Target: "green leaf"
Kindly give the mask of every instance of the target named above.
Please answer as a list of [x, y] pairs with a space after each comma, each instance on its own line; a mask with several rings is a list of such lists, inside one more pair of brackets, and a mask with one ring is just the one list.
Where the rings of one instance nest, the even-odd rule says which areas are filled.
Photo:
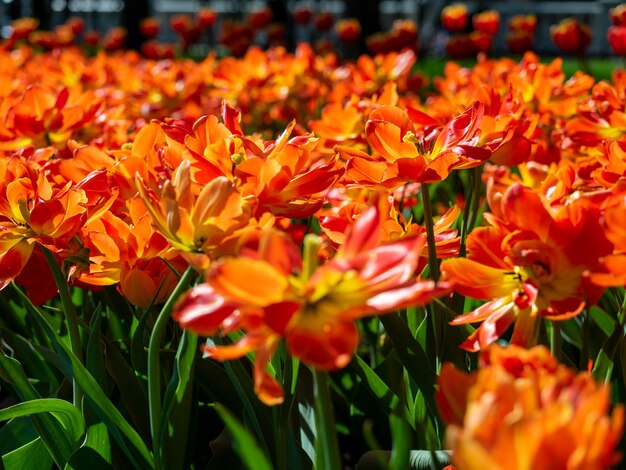
[[76, 442], [82, 437], [85, 431], [85, 424], [82, 415], [78, 409], [68, 402], [54, 398], [42, 398], [28, 401], [11, 406], [0, 411], [0, 421], [42, 413], [51, 413], [62, 425], [72, 442]]
[[186, 330], [183, 334], [176, 355], [174, 372], [167, 388], [163, 403], [161, 422], [161, 435], [163, 455], [162, 462], [166, 468], [186, 468], [185, 461], [192, 404], [193, 380], [198, 341], [198, 336]]
[[254, 437], [231, 412], [219, 404], [215, 404], [215, 408], [233, 437], [234, 449], [241, 459], [243, 463], [248, 469], [259, 470], [271, 470], [272, 466], [267, 457], [262, 451], [258, 443]]
[[[60, 423], [53, 417], [46, 414], [32, 416], [33, 423], [55, 462], [59, 466], [63, 466], [76, 447]], [[13, 386], [17, 395], [26, 402], [40, 399], [39, 395], [30, 383], [23, 370], [20, 363], [15, 359], [0, 353], [0, 376], [7, 382]]]
[[105, 345], [105, 363], [107, 370], [117, 385], [123, 401], [133, 423], [145, 440], [148, 440], [150, 435], [148, 401], [147, 391], [144, 382], [140, 381], [124, 357], [115, 344], [106, 338], [103, 338]]
[[[399, 399], [397, 394], [392, 391], [374, 370], [369, 367], [359, 356], [355, 356], [355, 360], [351, 362], [351, 367], [362, 380], [367, 387], [375, 396], [377, 400], [376, 406], [382, 407], [387, 414], [391, 414], [397, 405]], [[405, 419], [410, 419], [410, 416], [405, 407]]]
[[82, 446], [73, 453], [64, 469], [81, 470], [88, 468], [91, 470], [102, 470], [112, 468], [111, 446], [110, 446], [108, 430], [104, 422], [98, 422], [87, 427], [87, 434]]
[[[9, 330], [1, 329], [0, 334], [4, 341], [13, 351], [12, 357], [18, 357], [21, 365], [27, 376], [37, 378], [40, 385], [37, 387], [40, 393], [46, 395], [50, 394], [59, 387], [59, 379], [50, 365], [34, 344], [15, 332]], [[48, 384], [45, 391], [42, 386]]]
[[2, 456], [2, 463], [5, 469], [10, 470], [47, 470], [52, 468], [54, 462], [41, 437], [39, 437], [17, 449]]
[[[392, 440], [392, 450], [389, 465], [390, 470], [407, 470], [409, 463], [409, 456], [411, 448], [411, 430], [405, 418], [406, 412], [405, 402], [402, 399], [397, 401], [394, 409], [389, 418]], [[405, 386], [402, 382], [399, 386]]]
[[[445, 451], [434, 451], [414, 450], [409, 453], [408, 468], [411, 470], [425, 470], [440, 469], [450, 464], [450, 455]], [[362, 456], [357, 464], [358, 470], [387, 470], [388, 466], [386, 462], [388, 462], [390, 457], [391, 452], [387, 451], [375, 450], [366, 453]]]
[[84, 393], [88, 403], [106, 424], [115, 439], [136, 468], [152, 468], [154, 464], [152, 456], [142, 439], [134, 428], [127, 422], [119, 411], [106, 395], [98, 383], [67, 346], [59, 340], [40, 310], [36, 308], [24, 294], [16, 287], [22, 298], [33, 312], [33, 316], [44, 331], [58, 354], [63, 359], [55, 364], [66, 377], [76, 380]]
[[92, 317], [90, 324], [90, 333], [86, 350], [86, 359], [85, 364], [89, 372], [94, 378], [99, 383], [103, 389], [108, 389], [109, 377], [107, 373], [104, 361], [104, 353], [102, 343], [101, 322], [102, 324], [101, 304], [99, 304]]
[[615, 328], [615, 330], [611, 336], [605, 341], [596, 359], [592, 372], [592, 376], [597, 380], [606, 382], [610, 381], [614, 365], [614, 359], [619, 349], [624, 337], [623, 333], [620, 328]]
[[149, 338], [149, 333], [146, 329], [147, 321], [150, 317], [150, 310], [143, 311], [143, 313], [138, 323], [133, 332], [130, 349], [131, 355], [131, 360], [133, 368], [139, 376], [145, 377], [147, 382], [147, 373], [148, 367], [147, 354], [147, 350]]
[[384, 326], [398, 354], [400, 360], [423, 395], [431, 417], [434, 419], [438, 416], [434, 399], [434, 386], [436, 379], [435, 372], [430, 368], [428, 358], [424, 350], [412, 335], [404, 321], [396, 314], [381, 315], [380, 319]]
[[37, 431], [33, 425], [32, 420], [28, 417], [22, 417], [20, 418], [15, 418], [7, 422], [4, 426], [0, 427], [0, 455], [6, 454], [36, 439], [39, 435]]

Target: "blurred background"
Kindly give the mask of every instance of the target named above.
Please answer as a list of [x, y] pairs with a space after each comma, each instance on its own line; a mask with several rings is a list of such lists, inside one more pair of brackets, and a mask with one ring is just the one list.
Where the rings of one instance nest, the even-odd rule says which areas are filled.
[[[178, 38], [172, 21], [182, 14], [195, 15], [199, 9], [208, 9], [216, 14], [209, 36], [193, 44], [194, 51], [199, 54], [205, 53], [207, 49], [224, 47], [220, 38], [224, 25], [234, 24], [256, 12], [271, 11], [271, 24], [281, 27], [281, 40], [290, 49], [299, 41], [315, 42], [321, 39], [334, 44], [341, 40], [335, 28], [319, 28], [315, 16], [321, 13], [329, 15], [333, 23], [346, 18], [356, 18], [360, 26], [358, 37], [353, 40], [352, 53], [356, 54], [367, 51], [367, 39], [380, 32], [389, 31], [396, 20], [409, 19], [417, 26], [421, 54], [437, 57], [446, 54], [446, 44], [453, 33], [442, 25], [442, 12], [447, 5], [462, 3], [471, 17], [476, 13], [492, 10], [499, 12], [501, 26], [492, 37], [490, 53], [496, 55], [507, 53], [508, 21], [517, 15], [535, 15], [536, 21], [532, 49], [541, 55], [555, 55], [561, 53], [551, 38], [550, 27], [566, 17], [573, 17], [591, 30], [591, 41], [586, 50], [586, 54], [600, 57], [610, 55], [612, 50], [607, 40], [607, 32], [610, 25], [609, 11], [621, 2], [607, 0], [585, 1], [482, 1], [452, 2], [432, 0], [315, 0], [300, 1], [278, 0], [261, 1], [249, 0], [0, 0], [0, 34], [5, 38], [11, 35], [11, 21], [21, 17], [33, 17], [39, 19], [39, 30], [52, 30], [75, 16], [83, 19], [86, 31], [93, 31], [103, 35], [113, 27], [122, 26], [126, 28], [126, 47], [139, 49], [146, 38], [139, 29], [141, 20], [149, 17], [157, 19], [159, 27], [155, 39], [161, 42], [176, 42]], [[254, 35], [250, 42], [264, 47], [272, 42], [272, 29]], [[313, 19], [306, 23], [294, 20], [294, 16], [303, 11], [311, 13]], [[469, 33], [472, 21], [465, 28]]]

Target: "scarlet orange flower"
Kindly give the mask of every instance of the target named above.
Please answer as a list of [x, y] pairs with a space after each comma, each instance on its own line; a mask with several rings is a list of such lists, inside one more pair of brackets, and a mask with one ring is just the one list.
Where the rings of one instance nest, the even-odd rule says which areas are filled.
[[434, 182], [444, 180], [453, 169], [470, 168], [479, 165], [489, 157], [491, 152], [485, 148], [476, 147], [479, 137], [478, 131], [484, 112], [484, 105], [477, 103], [441, 127], [431, 117], [412, 109], [409, 114], [396, 106], [384, 106], [372, 112], [366, 125], [366, 134], [369, 144], [376, 153], [373, 158], [364, 153], [344, 148], [339, 149], [348, 160], [346, 167], [347, 176], [359, 182], [379, 183], [391, 188], [396, 187], [405, 182]]
[[393, 243], [380, 244], [381, 222], [377, 207], [371, 207], [354, 225], [334, 258], [312, 272], [306, 270], [317, 254], [307, 252], [303, 269], [299, 251], [287, 238], [274, 231], [262, 231], [253, 245], [256, 249], [245, 248], [238, 257], [215, 263], [205, 274], [205, 283], [195, 288], [176, 306], [174, 316], [184, 327], [205, 335], [212, 335], [220, 331], [225, 334], [240, 329], [247, 334], [230, 347], [207, 345], [206, 352], [215, 358], [224, 360], [239, 357], [256, 349], [254, 381], [257, 393], [267, 405], [282, 402], [282, 388], [265, 370], [267, 363], [281, 338], [285, 340], [291, 354], [318, 368], [332, 370], [342, 368], [350, 361], [360, 338], [354, 320], [369, 315], [377, 315], [405, 305], [423, 304], [449, 290], [445, 284], [437, 286], [431, 281], [420, 281], [415, 274], [425, 237], [409, 237]]
[[[203, 187], [193, 182], [190, 176], [190, 161], [183, 161], [175, 171], [171, 179], [166, 181], [158, 192], [147, 188], [138, 175], [136, 183], [140, 194], [159, 232], [176, 248], [184, 254], [189, 253], [209, 254], [211, 250], [223, 243], [226, 238], [245, 226], [250, 220], [250, 207], [226, 177], [218, 177]], [[196, 259], [192, 255], [191, 260]]]
[[35, 18], [29, 17], [25, 17], [14, 20], [11, 24], [11, 38], [15, 40], [19, 40], [26, 39], [30, 34], [36, 30], [39, 25], [39, 20]]
[[84, 244], [89, 250], [89, 265], [76, 277], [83, 283], [96, 286], [117, 285], [120, 292], [131, 304], [145, 309], [152, 303], [158, 304], [164, 302], [172, 292], [177, 282], [176, 276], [171, 272], [166, 263], [182, 271], [186, 264], [171, 251], [171, 246], [166, 239], [152, 228], [151, 217], [140, 198], [137, 196], [127, 201], [128, 221], [109, 212], [81, 228], [81, 238]]
[[468, 375], [447, 364], [443, 366], [438, 382], [439, 388], [436, 397], [442, 416], [448, 425], [446, 436], [447, 444], [452, 451], [452, 462], [460, 468], [469, 469], [517, 470], [544, 469], [600, 470], [618, 464], [622, 457], [616, 449], [622, 435], [624, 420], [624, 407], [620, 403], [611, 410], [609, 385], [596, 383], [587, 373], [576, 373], [564, 366], [558, 364], [545, 347], [541, 346], [528, 350], [513, 346], [506, 348], [492, 346], [481, 354], [479, 371]]
[[517, 183], [508, 188], [501, 200], [501, 219], [485, 215], [493, 226], [474, 229], [467, 238], [468, 259], [459, 258], [444, 261], [441, 266], [442, 278], [453, 283], [456, 291], [467, 296], [488, 301], [476, 309], [453, 320], [452, 325], [479, 322], [484, 322], [460, 347], [475, 351], [492, 343], [515, 323], [512, 343], [526, 346], [536, 341], [536, 326], [539, 317], [561, 320], [576, 316], [588, 304], [594, 304], [603, 290], [592, 286], [584, 276], [585, 272], [596, 267], [602, 257], [612, 252], [612, 245], [606, 238], [599, 223], [599, 210], [575, 201], [568, 205], [558, 208], [550, 208], [537, 193]]
[[4, 178], [0, 187], [0, 289], [5, 287], [23, 270], [38, 242], [56, 253], [68, 248], [67, 243], [88, 220], [88, 217], [96, 218], [109, 207], [112, 199], [91, 214], [88, 214], [88, 200], [81, 185], [86, 183], [89, 178], [75, 186], [70, 182], [58, 188], [47, 177], [43, 171], [38, 171], [21, 163], [2, 161], [2, 172]]
[[90, 92], [71, 91], [65, 87], [57, 91], [36, 85], [32, 85], [26, 89], [20, 99], [9, 108], [4, 125], [12, 135], [7, 137], [6, 142], [0, 142], [0, 150], [12, 150], [21, 148], [31, 144], [37, 147], [44, 147], [50, 144], [62, 149], [72, 135], [92, 121], [102, 106], [102, 101], [96, 98], [94, 94]]

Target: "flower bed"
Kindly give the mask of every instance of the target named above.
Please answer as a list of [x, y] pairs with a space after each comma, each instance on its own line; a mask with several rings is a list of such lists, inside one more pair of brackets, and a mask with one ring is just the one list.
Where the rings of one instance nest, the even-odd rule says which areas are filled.
[[409, 50], [344, 62], [301, 45], [296, 51], [251, 49], [242, 57], [150, 60], [131, 52], [86, 54], [71, 46], [43, 53], [26, 46], [0, 51], [0, 221], [1, 383], [3, 392], [2, 459], [6, 468], [84, 467], [94, 461], [120, 468], [220, 468], [240, 462], [251, 468], [340, 468], [344, 465], [439, 468], [451, 461], [459, 468], [606, 468], [619, 463], [623, 422], [625, 291], [626, 73], [616, 69], [608, 82], [578, 71], [567, 80], [560, 59], [544, 64], [531, 52], [518, 60], [480, 58], [473, 68], [450, 62], [426, 93], [427, 78], [415, 72], [416, 54]]

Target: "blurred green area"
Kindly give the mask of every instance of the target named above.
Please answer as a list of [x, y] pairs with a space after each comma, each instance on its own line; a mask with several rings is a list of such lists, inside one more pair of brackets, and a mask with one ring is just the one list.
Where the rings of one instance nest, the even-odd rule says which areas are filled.
[[[621, 59], [613, 57], [607, 58], [591, 58], [586, 60], [586, 66], [591, 74], [598, 80], [610, 80], [613, 70], [620, 68], [625, 68], [625, 64]], [[419, 58], [415, 69], [429, 77], [442, 76], [445, 65], [449, 60], [444, 58]], [[585, 70], [585, 64], [579, 60], [571, 58], [563, 58], [563, 70], [568, 78], [579, 70]], [[476, 60], [458, 60], [457, 62], [466, 67], [472, 67], [476, 64]], [[548, 63], [555, 59], [555, 57], [543, 57], [541, 62]], [[514, 57], [518, 62], [522, 57]]]

